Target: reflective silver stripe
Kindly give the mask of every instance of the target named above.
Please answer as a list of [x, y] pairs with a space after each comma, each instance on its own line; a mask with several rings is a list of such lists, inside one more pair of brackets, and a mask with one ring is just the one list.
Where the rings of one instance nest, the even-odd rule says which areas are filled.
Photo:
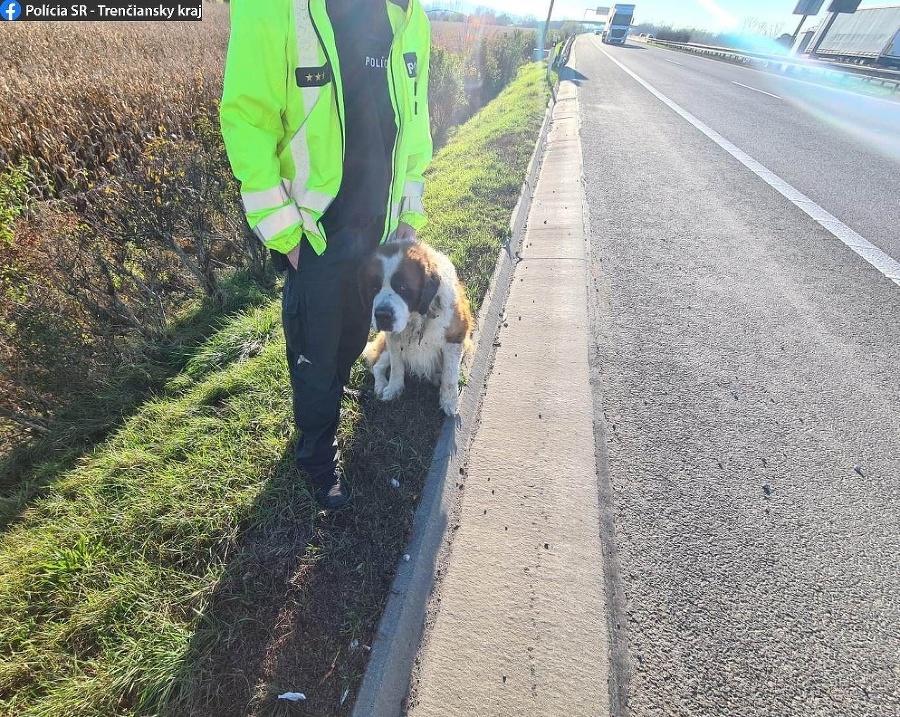
[[[298, 67], [318, 67], [322, 65], [320, 54], [320, 45], [310, 12], [308, 0], [295, 0], [295, 25], [298, 63]], [[307, 117], [319, 94], [319, 87], [300, 88], [303, 95], [305, 113]], [[290, 79], [293, 80], [293, 74]]]
[[320, 214], [324, 213], [333, 200], [333, 197], [313, 190], [305, 189], [298, 187], [296, 193], [295, 200], [299, 207], [317, 212]]
[[246, 213], [276, 208], [282, 206], [290, 199], [282, 184], [271, 189], [257, 192], [249, 192], [241, 194], [243, 205]]
[[318, 226], [314, 217], [307, 211], [300, 209], [299, 214], [303, 224], [304, 231], [318, 236], [321, 235], [321, 231]]
[[294, 165], [295, 173], [295, 179], [293, 183], [291, 195], [296, 201], [300, 201], [295, 194], [302, 193], [303, 188], [311, 173], [311, 164], [306, 136], [306, 129], [304, 124], [290, 140], [290, 150]]
[[424, 182], [418, 182], [408, 181], [404, 183], [403, 193], [403, 197], [422, 197], [424, 190]]
[[397, 219], [401, 212], [401, 202], [393, 202], [391, 205], [391, 219]]
[[[317, 67], [323, 64], [320, 59], [320, 45], [312, 20], [308, 0], [295, 0], [294, 7], [298, 67]], [[295, 170], [292, 196], [299, 203], [301, 193], [305, 184], [311, 173], [311, 164], [304, 122], [290, 140], [289, 144]], [[299, 89], [303, 100], [304, 116], [308, 118], [317, 101], [322, 87], [304, 87]]]
[[254, 227], [254, 231], [259, 238], [265, 242], [271, 239], [279, 233], [297, 224], [301, 221], [300, 213], [295, 205], [291, 203], [263, 219]]
[[401, 203], [401, 214], [405, 212], [409, 211], [425, 215], [425, 212], [421, 197], [404, 197]]

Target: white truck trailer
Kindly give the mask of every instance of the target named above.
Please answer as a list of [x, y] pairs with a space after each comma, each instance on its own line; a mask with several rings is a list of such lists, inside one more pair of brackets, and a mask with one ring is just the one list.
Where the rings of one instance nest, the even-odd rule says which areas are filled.
[[859, 64], [869, 64], [884, 67], [900, 68], [900, 5], [857, 9], [853, 14], [839, 14], [821, 39], [814, 37], [809, 46], [817, 48], [812, 53], [815, 57]]

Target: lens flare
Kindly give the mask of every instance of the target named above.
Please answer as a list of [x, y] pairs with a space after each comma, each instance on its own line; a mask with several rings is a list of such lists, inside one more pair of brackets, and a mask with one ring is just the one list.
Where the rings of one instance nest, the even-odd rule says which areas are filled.
[[698, 3], [706, 9], [715, 19], [718, 24], [725, 29], [732, 29], [738, 26], [738, 19], [733, 16], [720, 6], [713, 0], [698, 0]]
[[[895, 161], [900, 162], [900, 102], [885, 97], [881, 98], [870, 93], [856, 92], [845, 89], [849, 84], [862, 82], [846, 75], [841, 79], [831, 73], [824, 74], [820, 65], [794, 65], [787, 63], [778, 66], [779, 72], [766, 71], [759, 74], [759, 86], [800, 109], [820, 123], [839, 131], [863, 143], [873, 150]], [[754, 47], [761, 47], [760, 38], [755, 38]], [[774, 47], [767, 51], [774, 54]], [[796, 61], [801, 58], [785, 58]]]

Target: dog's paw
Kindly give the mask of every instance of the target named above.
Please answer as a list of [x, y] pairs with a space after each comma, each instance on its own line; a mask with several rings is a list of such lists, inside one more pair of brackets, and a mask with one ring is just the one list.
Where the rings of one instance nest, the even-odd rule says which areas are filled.
[[388, 385], [388, 381], [385, 379], [380, 380], [376, 377], [374, 388], [374, 391], [376, 398], [384, 400], [383, 397], [384, 392]]
[[458, 393], [455, 386], [442, 385], [440, 392], [440, 406], [446, 415], [450, 416], [454, 416], [458, 414]]
[[404, 383], [396, 384], [388, 383], [381, 392], [380, 399], [384, 401], [390, 401], [395, 399], [401, 395], [404, 389]]

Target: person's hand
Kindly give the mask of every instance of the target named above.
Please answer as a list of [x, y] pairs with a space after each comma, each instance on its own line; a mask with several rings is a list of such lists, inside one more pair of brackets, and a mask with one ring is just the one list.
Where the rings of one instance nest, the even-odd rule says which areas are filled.
[[410, 225], [403, 222], [400, 222], [395, 232], [394, 241], [400, 242], [407, 241], [417, 241], [417, 233], [415, 228]]
[[297, 270], [299, 262], [300, 248], [299, 244], [286, 255], [289, 262], [293, 269]]

